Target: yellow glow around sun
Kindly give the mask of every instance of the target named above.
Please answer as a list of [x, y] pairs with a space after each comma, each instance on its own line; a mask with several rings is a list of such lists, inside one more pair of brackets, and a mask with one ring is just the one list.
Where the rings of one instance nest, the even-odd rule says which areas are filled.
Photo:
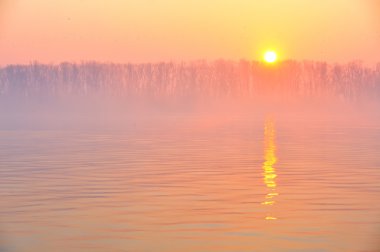
[[277, 56], [276, 52], [272, 51], [267, 51], [266, 53], [265, 51], [264, 57], [264, 61], [268, 63], [273, 63], [277, 60]]

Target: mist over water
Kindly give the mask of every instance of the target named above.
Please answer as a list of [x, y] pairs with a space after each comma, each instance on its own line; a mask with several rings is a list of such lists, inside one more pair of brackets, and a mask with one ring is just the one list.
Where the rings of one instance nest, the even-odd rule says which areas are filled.
[[344, 65], [331, 65], [320, 62], [283, 62], [277, 65], [267, 65], [258, 62], [201, 61], [186, 63], [128, 64], [123, 65], [94, 63], [49, 65], [35, 64], [4, 67], [0, 69], [0, 230], [0, 251], [334, 251], [377, 251], [380, 226], [380, 159], [378, 153], [380, 149], [380, 68], [371, 69], [356, 63]]
[[306, 62], [286, 61], [273, 65], [252, 61], [243, 61], [239, 62], [220, 60], [212, 62], [201, 61], [176, 63], [116, 64], [103, 64], [94, 62], [78, 64], [64, 63], [57, 65], [45, 65], [36, 63], [29, 65], [10, 65], [0, 69], [0, 112], [3, 118], [0, 124], [7, 128], [17, 127], [78, 126], [112, 126], [128, 124], [131, 119], [162, 117], [168, 115], [227, 115], [225, 116], [259, 113], [299, 114], [315, 117], [326, 115], [338, 116], [367, 115], [375, 119], [380, 98], [380, 65], [373, 69], [362, 66], [359, 61], [344, 65], [332, 65], [322, 62]]

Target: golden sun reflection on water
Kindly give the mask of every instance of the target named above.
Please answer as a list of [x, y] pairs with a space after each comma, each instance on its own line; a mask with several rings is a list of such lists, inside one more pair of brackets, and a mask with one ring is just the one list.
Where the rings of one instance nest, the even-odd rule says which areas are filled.
[[[277, 187], [276, 180], [277, 175], [274, 166], [277, 160], [276, 154], [275, 133], [275, 129], [274, 122], [272, 118], [267, 118], [265, 122], [264, 131], [264, 156], [265, 160], [263, 164], [264, 176], [264, 182], [267, 188], [267, 193], [265, 199], [262, 203], [264, 205], [268, 205], [270, 206], [275, 204], [275, 197], [279, 194], [276, 190]], [[278, 219], [272, 215], [269, 211], [264, 219], [269, 220], [273, 220]], [[268, 210], [272, 210], [268, 206]]]

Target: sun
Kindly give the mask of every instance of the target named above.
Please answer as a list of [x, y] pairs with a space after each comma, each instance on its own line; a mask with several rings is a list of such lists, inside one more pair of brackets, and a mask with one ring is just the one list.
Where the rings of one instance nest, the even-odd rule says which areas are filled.
[[276, 62], [277, 58], [277, 55], [275, 51], [266, 51], [264, 54], [264, 61], [268, 63], [272, 63]]

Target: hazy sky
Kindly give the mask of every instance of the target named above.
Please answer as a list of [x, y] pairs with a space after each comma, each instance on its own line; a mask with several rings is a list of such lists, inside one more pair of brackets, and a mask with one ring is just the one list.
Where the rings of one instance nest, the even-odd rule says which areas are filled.
[[216, 59], [220, 58], [239, 59], [260, 59], [264, 49], [271, 48], [278, 51], [280, 58], [323, 60], [331, 62], [344, 62], [360, 59], [369, 64], [380, 61], [380, 5], [377, 0], [225, 0], [0, 0], [0, 64], [27, 63], [35, 60], [45, 63], [57, 63], [63, 61], [74, 61], [91, 60], [121, 62], [139, 62], [169, 60]]

